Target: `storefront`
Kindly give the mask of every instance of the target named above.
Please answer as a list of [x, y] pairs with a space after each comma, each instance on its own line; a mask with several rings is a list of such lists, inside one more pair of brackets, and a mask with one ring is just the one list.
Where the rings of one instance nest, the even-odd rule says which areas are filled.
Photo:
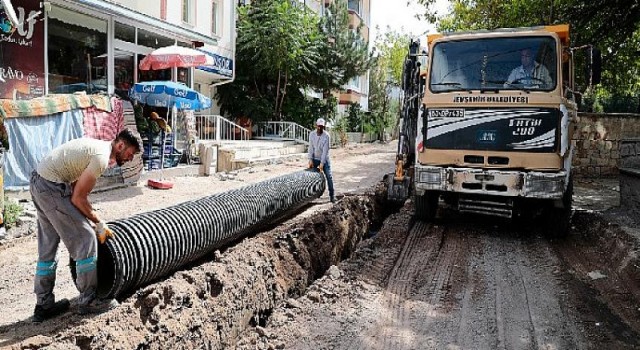
[[[47, 94], [78, 92], [115, 94], [124, 97], [133, 83], [151, 80], [171, 80], [181, 82], [211, 97], [208, 87], [231, 80], [233, 76], [233, 51], [227, 49], [229, 57], [225, 56], [216, 39], [187, 28], [176, 26], [161, 20], [104, 0], [76, 0], [68, 1], [12, 0], [20, 25], [16, 27], [6, 20], [7, 14], [0, 9], [0, 98], [11, 99], [29, 99]], [[152, 50], [169, 45], [175, 45], [200, 48], [216, 57], [217, 67], [206, 70], [183, 68], [154, 71], [140, 71], [137, 64]]]

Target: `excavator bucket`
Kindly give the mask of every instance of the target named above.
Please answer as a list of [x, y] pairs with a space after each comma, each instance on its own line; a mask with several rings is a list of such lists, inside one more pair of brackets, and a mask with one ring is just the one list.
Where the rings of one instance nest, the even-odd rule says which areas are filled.
[[398, 179], [394, 175], [396, 174], [390, 174], [387, 176], [388, 186], [388, 200], [395, 202], [404, 202], [409, 197], [410, 185], [410, 179], [408, 176], [404, 176]]

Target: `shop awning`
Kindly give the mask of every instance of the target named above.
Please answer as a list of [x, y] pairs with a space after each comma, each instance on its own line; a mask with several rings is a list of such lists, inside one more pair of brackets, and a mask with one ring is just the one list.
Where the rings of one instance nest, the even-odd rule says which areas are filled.
[[83, 5], [90, 9], [100, 11], [106, 14], [130, 19], [150, 26], [155, 28], [159, 28], [192, 40], [202, 42], [209, 45], [216, 46], [218, 40], [214, 38], [189, 29], [176, 26], [169, 27], [167, 22], [122, 6], [118, 4], [104, 0], [72, 0], [69, 2], [72, 2]]

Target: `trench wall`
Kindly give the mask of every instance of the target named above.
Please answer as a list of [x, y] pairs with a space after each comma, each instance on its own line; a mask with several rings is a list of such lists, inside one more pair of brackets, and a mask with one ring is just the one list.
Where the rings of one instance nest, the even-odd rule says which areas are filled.
[[621, 151], [621, 144], [622, 140], [640, 136], [640, 114], [612, 114], [590, 113], [579, 113], [573, 136], [572, 142], [576, 150], [573, 161], [573, 169], [575, 174], [588, 177], [615, 176], [620, 173]]
[[629, 208], [640, 216], [640, 137], [638, 138], [621, 140], [620, 145], [620, 176], [620, 194], [621, 206]]

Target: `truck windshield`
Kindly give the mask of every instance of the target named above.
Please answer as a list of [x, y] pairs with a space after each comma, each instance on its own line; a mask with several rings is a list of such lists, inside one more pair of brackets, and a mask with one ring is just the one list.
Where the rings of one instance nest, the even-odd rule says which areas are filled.
[[555, 89], [557, 80], [557, 56], [555, 39], [548, 36], [532, 36], [530, 37], [510, 37], [464, 40], [437, 43], [433, 48], [430, 76], [430, 90], [435, 93], [442, 92], [479, 90], [484, 91], [511, 90], [540, 91], [550, 91]]

